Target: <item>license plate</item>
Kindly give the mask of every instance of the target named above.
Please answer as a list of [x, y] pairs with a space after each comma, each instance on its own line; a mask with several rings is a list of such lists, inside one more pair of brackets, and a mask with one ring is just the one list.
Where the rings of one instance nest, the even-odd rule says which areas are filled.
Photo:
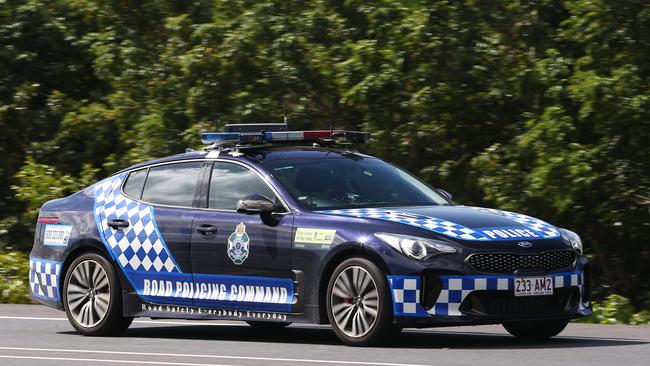
[[514, 290], [515, 296], [536, 296], [553, 295], [553, 277], [521, 277], [514, 279]]

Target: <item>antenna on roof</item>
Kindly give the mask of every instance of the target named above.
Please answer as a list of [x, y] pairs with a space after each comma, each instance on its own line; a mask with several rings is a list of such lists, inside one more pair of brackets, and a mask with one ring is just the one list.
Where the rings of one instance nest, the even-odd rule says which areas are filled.
[[288, 119], [287, 115], [286, 104], [283, 104], [283, 122], [286, 126], [288, 123]]

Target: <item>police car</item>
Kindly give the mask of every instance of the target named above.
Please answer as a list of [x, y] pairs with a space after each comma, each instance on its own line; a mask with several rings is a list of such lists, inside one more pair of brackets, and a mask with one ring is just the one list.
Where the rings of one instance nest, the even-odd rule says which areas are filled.
[[578, 234], [519, 213], [455, 204], [447, 191], [432, 188], [389, 162], [351, 150], [351, 145], [366, 141], [368, 134], [340, 130], [288, 131], [285, 124], [228, 125], [225, 132], [203, 134], [207, 148], [134, 165], [70, 196], [45, 203], [40, 210], [30, 262], [30, 290], [35, 301], [65, 311], [73, 328], [85, 335], [115, 335], [127, 329], [134, 317], [244, 320], [254, 327], [277, 328], [296, 322], [330, 324], [338, 337], [349, 346], [375, 343], [396, 335], [402, 328], [490, 324], [502, 324], [513, 336], [539, 340], [559, 334], [571, 319], [591, 314], [587, 263]]

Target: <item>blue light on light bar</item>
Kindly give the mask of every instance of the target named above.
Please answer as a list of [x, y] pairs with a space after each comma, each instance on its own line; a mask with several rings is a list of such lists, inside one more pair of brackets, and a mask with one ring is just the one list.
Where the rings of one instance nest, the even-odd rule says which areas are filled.
[[205, 144], [213, 144], [215, 143], [220, 145], [222, 144], [253, 143], [260, 143], [264, 141], [262, 133], [257, 132], [214, 132], [210, 133], [202, 133], [202, 142]]
[[235, 142], [233, 143], [239, 142], [241, 133], [221, 132], [213, 132], [211, 133], [203, 133], [201, 137], [201, 141], [205, 144], [209, 144], [218, 143], [218, 144], [230, 142]]

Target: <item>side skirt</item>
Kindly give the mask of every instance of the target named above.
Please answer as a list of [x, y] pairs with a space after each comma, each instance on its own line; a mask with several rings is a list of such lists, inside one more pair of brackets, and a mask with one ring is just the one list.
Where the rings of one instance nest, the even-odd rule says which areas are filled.
[[190, 306], [167, 304], [155, 304], [142, 301], [137, 295], [131, 294], [125, 294], [124, 301], [124, 308], [125, 316], [177, 319], [224, 320], [255, 321], [281, 322], [300, 323], [316, 323], [317, 312], [314, 314], [310, 311], [302, 313], [289, 313], [239, 309], [226, 309], [196, 306]]

